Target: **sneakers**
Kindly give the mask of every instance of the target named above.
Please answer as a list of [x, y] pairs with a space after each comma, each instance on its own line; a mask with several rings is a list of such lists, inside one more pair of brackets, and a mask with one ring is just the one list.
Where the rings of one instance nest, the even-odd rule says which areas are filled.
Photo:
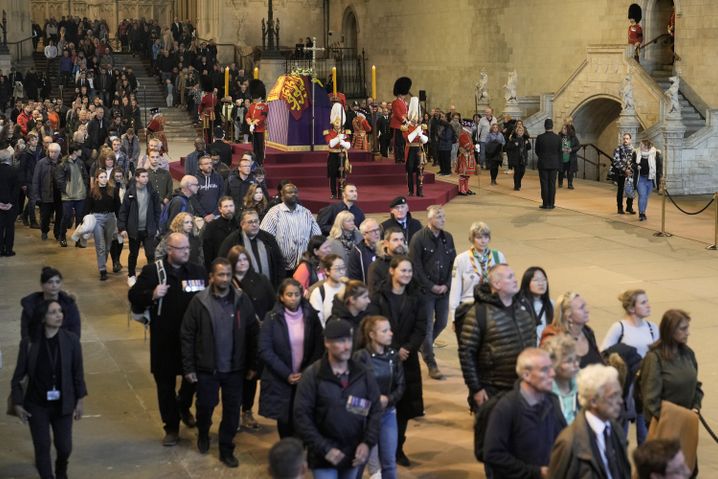
[[438, 366], [432, 366], [430, 367], [429, 368], [429, 375], [432, 379], [439, 380], [445, 380], [446, 376], [439, 370]]
[[59, 241], [59, 245], [64, 248], [66, 248], [68, 245], [66, 239], [60, 239]]
[[169, 432], [167, 432], [162, 441], [162, 445], [166, 447], [171, 447], [176, 445], [178, 441], [179, 438], [177, 433]]
[[220, 461], [230, 468], [236, 468], [239, 466], [239, 462], [232, 452], [224, 454], [220, 454]]
[[198, 438], [197, 443], [198, 451], [202, 454], [207, 454], [209, 450], [210, 444], [210, 440], [208, 436], [201, 436], [201, 434]]
[[134, 286], [136, 282], [137, 281], [136, 276], [129, 276], [127, 280], [128, 287], [130, 287], [130, 288]]
[[259, 429], [259, 425], [253, 416], [252, 411], [246, 411], [242, 413], [241, 420], [241, 426], [248, 429], [255, 429], [253, 430]]

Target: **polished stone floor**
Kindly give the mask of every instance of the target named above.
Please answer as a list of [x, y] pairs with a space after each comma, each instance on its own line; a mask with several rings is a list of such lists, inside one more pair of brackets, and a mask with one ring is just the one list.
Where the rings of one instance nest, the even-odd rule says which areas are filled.
[[[471, 221], [486, 220], [493, 229], [493, 246], [501, 249], [519, 276], [528, 266], [541, 265], [548, 271], [552, 296], [574, 289], [588, 299], [592, 324], [600, 340], [610, 324], [622, 314], [616, 297], [623, 289], [645, 287], [652, 304], [654, 322], [670, 307], [685, 308], [693, 317], [690, 345], [696, 350], [706, 394], [703, 412], [709, 423], [718, 427], [718, 386], [712, 381], [717, 360], [710, 352], [718, 339], [718, 328], [714, 320], [718, 302], [718, 252], [703, 249], [713, 238], [711, 211], [697, 217], [681, 217], [671, 210], [667, 228], [679, 236], [657, 239], [659, 196], [652, 197], [648, 223], [638, 223], [637, 218], [615, 216], [613, 192], [606, 186], [577, 180], [575, 191], [560, 190], [555, 211], [537, 209], [538, 189], [535, 177], [529, 173], [522, 192], [511, 192], [509, 176], [500, 175], [498, 187], [482, 187], [476, 197], [459, 197], [446, 206], [448, 230], [453, 233], [459, 250], [468, 247], [466, 237]], [[0, 345], [5, 360], [0, 373], [0, 395], [7, 396], [19, 338], [19, 298], [37, 289], [42, 265], [54, 265], [65, 274], [65, 288], [76, 295], [82, 312], [86, 379], [89, 391], [84, 418], [74, 426], [74, 449], [70, 463], [71, 477], [134, 478], [265, 477], [267, 448], [278, 438], [272, 422], [261, 420], [260, 432], [242, 432], [236, 437], [241, 468], [230, 471], [217, 461], [215, 424], [211, 454], [203, 456], [196, 451], [194, 430], [182, 429], [179, 446], [164, 449], [160, 444], [162, 433], [149, 366], [148, 346], [141, 326], [128, 323], [125, 276], [117, 273], [104, 283], [99, 283], [93, 250], [62, 249], [52, 241], [40, 242], [39, 231], [18, 227], [15, 258], [0, 258]], [[410, 424], [406, 449], [415, 465], [399, 471], [402, 478], [483, 478], [481, 467], [473, 460], [471, 424], [453, 336], [449, 330], [440, 339], [448, 344], [438, 351], [440, 366], [449, 378], [441, 383], [425, 377], [426, 417]], [[0, 478], [35, 478], [30, 431], [15, 418], [0, 416]], [[710, 437], [702, 431], [698, 453], [702, 477], [718, 477], [718, 463]], [[697, 210], [700, 199], [684, 203]], [[486, 176], [481, 176], [482, 186], [488, 183]]]

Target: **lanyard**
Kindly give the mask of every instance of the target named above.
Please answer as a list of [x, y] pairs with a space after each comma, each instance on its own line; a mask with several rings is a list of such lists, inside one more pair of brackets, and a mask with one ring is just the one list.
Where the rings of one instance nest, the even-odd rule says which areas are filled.
[[59, 341], [56, 349], [51, 352], [49, 344], [49, 340], [46, 339], [44, 342], [50, 361], [52, 370], [52, 383], [53, 390], [56, 389], [56, 383], [57, 385], [56, 376], [56, 367], [58, 359]]

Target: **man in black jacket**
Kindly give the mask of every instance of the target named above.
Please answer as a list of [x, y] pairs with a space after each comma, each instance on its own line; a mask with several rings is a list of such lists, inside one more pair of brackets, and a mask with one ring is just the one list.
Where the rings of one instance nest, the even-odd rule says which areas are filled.
[[129, 239], [128, 274], [128, 286], [132, 287], [136, 281], [135, 270], [138, 257], [140, 244], [142, 244], [148, 264], [152, 264], [154, 260], [155, 237], [158, 231], [161, 212], [161, 202], [158, 194], [149, 184], [148, 172], [143, 168], [138, 168], [135, 172], [134, 181], [129, 184], [118, 215], [118, 231], [121, 233], [126, 231]]
[[251, 171], [251, 167], [253, 159], [253, 153], [248, 152], [243, 154], [235, 171], [232, 171], [224, 185], [224, 194], [230, 196], [234, 199], [237, 210], [241, 210], [246, 195], [250, 186], [257, 183], [255, 178]]
[[61, 153], [61, 146], [56, 143], [49, 143], [47, 150], [47, 156], [39, 160], [33, 172], [32, 187], [32, 198], [35, 203], [39, 204], [40, 208], [40, 218], [41, 240], [47, 240], [50, 226], [50, 220], [54, 212], [55, 219], [53, 230], [55, 239], [60, 240], [61, 236], [61, 231], [63, 207], [61, 197], [61, 193], [55, 182], [55, 169], [59, 168], [59, 161]]
[[87, 130], [88, 134], [87, 143], [92, 150], [99, 150], [100, 147], [105, 144], [108, 135], [107, 122], [104, 118], [104, 109], [102, 107], [95, 109], [95, 118], [88, 122]]
[[414, 275], [423, 290], [426, 317], [427, 331], [422, 348], [422, 356], [429, 370], [429, 376], [434, 379], [441, 380], [446, 379], [438, 367], [433, 350], [433, 344], [447, 325], [449, 310], [449, 290], [451, 283], [451, 274], [456, 252], [452, 236], [449, 232], [444, 230], [445, 220], [445, 213], [442, 207], [433, 205], [428, 208], [428, 225], [415, 234], [409, 245], [409, 256], [412, 261], [414, 269]]
[[147, 264], [127, 294], [134, 313], [139, 313], [149, 308], [151, 319], [149, 324], [150, 334], [150, 352], [151, 372], [155, 378], [160, 413], [164, 424], [165, 434], [162, 444], [166, 446], [175, 446], [178, 440], [180, 419], [189, 427], [195, 426], [195, 420], [189, 411], [195, 391], [194, 385], [183, 379], [179, 391], [176, 392], [176, 378], [183, 375], [180, 330], [185, 312], [194, 295], [205, 288], [207, 274], [203, 267], [189, 262], [189, 241], [186, 235], [179, 233], [172, 233], [167, 240], [167, 253], [159, 269], [155, 263]]
[[211, 156], [217, 156], [221, 162], [230, 167], [232, 163], [232, 147], [224, 140], [225, 132], [221, 127], [214, 127], [214, 142], [209, 146], [208, 150]]
[[220, 216], [207, 224], [203, 234], [203, 247], [205, 266], [208, 270], [214, 259], [219, 256], [218, 252], [223, 242], [232, 232], [236, 231], [238, 226], [235, 216], [235, 207], [234, 200], [228, 196], [224, 196], [220, 198], [218, 205]]
[[297, 391], [294, 404], [294, 419], [297, 432], [308, 448], [308, 463], [316, 477], [329, 477], [328, 473], [335, 472], [334, 478], [355, 478], [360, 466], [366, 462], [370, 449], [377, 443], [380, 426], [381, 409], [379, 388], [373, 375], [362, 364], [351, 359], [353, 333], [351, 324], [345, 320], [337, 319], [328, 322], [324, 331], [326, 354], [303, 372]]
[[551, 359], [546, 351], [535, 348], [527, 348], [518, 356], [516, 368], [519, 379], [512, 390], [500, 399], [490, 415], [485, 437], [483, 456], [487, 477], [509, 477], [540, 478], [547, 477], [552, 444], [566, 424], [558, 397], [552, 391], [554, 372]]
[[381, 245], [381, 229], [377, 221], [372, 218], [367, 218], [360, 224], [359, 229], [363, 237], [363, 241], [355, 245], [349, 253], [347, 276], [351, 279], [357, 279], [367, 284], [368, 278], [368, 271], [371, 264], [376, 260], [377, 254], [377, 250]]
[[270, 234], [259, 228], [260, 223], [258, 213], [254, 210], [248, 209], [243, 211], [241, 215], [240, 228], [229, 234], [222, 243], [217, 252], [217, 256], [226, 257], [230, 249], [235, 245], [241, 245], [245, 247], [254, 271], [267, 277], [276, 289], [286, 276], [283, 257], [276, 239]]
[[383, 282], [387, 281], [389, 277], [389, 268], [391, 261], [394, 256], [406, 255], [408, 251], [408, 247], [403, 233], [398, 227], [390, 227], [384, 231], [383, 241], [377, 245], [376, 258], [369, 266], [367, 274], [367, 284], [371, 292], [377, 291]]
[[212, 414], [217, 404], [220, 388], [222, 400], [222, 418], [219, 429], [219, 441], [220, 459], [227, 467], [236, 468], [240, 464], [234, 455], [234, 439], [239, 421], [242, 385], [246, 374], [248, 380], [256, 375], [255, 361], [259, 326], [251, 300], [247, 295], [231, 286], [232, 276], [232, 266], [226, 258], [218, 258], [211, 264], [210, 285], [192, 299], [185, 313], [181, 329], [182, 361], [185, 380], [197, 385], [197, 418], [198, 438], [197, 445], [200, 453], [205, 454], [209, 451], [209, 432], [212, 422]]
[[408, 202], [404, 196], [395, 197], [389, 205], [390, 209], [391, 217], [383, 222], [381, 225], [383, 231], [385, 231], [391, 227], [398, 227], [403, 231], [407, 244], [410, 242], [414, 234], [418, 232], [422, 227], [421, 222], [411, 217]]
[[365, 219], [365, 215], [361, 209], [355, 204], [358, 199], [358, 194], [357, 187], [352, 184], [346, 184], [342, 192], [342, 200], [338, 202], [321, 209], [317, 216], [317, 221], [324, 236], [329, 235], [337, 215], [343, 211], [350, 211], [354, 216], [354, 221], [355, 225], [361, 225]]
[[557, 173], [561, 165], [561, 157], [562, 153], [560, 136], [553, 132], [553, 121], [549, 118], [544, 121], [545, 133], [538, 135], [535, 146], [535, 151], [538, 157], [538, 165], [541, 192], [542, 204], [539, 208], [546, 209], [551, 209], [555, 208], [556, 182]]

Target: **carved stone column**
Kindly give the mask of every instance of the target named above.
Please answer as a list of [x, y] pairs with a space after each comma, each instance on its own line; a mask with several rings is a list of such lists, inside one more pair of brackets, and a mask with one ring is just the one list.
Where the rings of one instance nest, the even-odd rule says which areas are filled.
[[674, 195], [690, 193], [690, 185], [686, 183], [686, 177], [689, 171], [688, 165], [684, 165], [683, 156], [684, 135], [686, 129], [681, 120], [669, 117], [664, 121], [662, 131], [664, 143], [663, 150], [663, 172], [666, 182], [666, 187], [670, 193]]
[[618, 133], [617, 144], [622, 144], [623, 133], [630, 133], [635, 146], [637, 147], [637, 136], [640, 125], [640, 123], [636, 114], [635, 110], [626, 110], [624, 109], [619, 116], [618, 125], [619, 130]]

